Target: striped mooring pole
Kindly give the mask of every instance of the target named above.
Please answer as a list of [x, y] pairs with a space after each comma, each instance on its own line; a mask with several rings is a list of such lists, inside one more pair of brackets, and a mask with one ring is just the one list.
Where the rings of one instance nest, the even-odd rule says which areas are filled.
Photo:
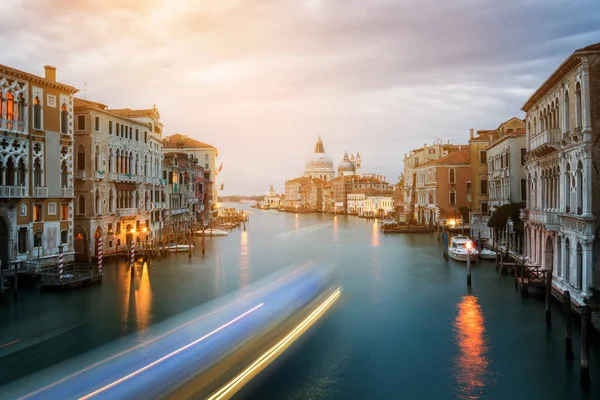
[[135, 252], [135, 242], [133, 239], [131, 242], [130, 259], [131, 268], [133, 271], [134, 266]]
[[98, 275], [99, 279], [102, 279], [103, 270], [102, 269], [102, 261], [103, 251], [102, 238], [99, 238], [98, 241], [97, 259], [98, 261]]
[[63, 259], [63, 249], [62, 245], [60, 246], [59, 246], [58, 265], [59, 278], [62, 282], [63, 276], [63, 271], [64, 273], [63, 264], [64, 264]]

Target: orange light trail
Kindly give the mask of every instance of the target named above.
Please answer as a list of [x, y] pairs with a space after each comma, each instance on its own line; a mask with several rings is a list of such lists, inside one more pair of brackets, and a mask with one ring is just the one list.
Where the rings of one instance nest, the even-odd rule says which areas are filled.
[[172, 357], [201, 342], [219, 332], [232, 325], [263, 306], [264, 302], [247, 311], [196, 340], [180, 348], [129, 374], [124, 377], [117, 380], [112, 383], [101, 388], [87, 395], [80, 398], [80, 400], [85, 400], [97, 395], [135, 376]]
[[258, 374], [261, 370], [257, 370], [283, 352], [299, 335], [313, 324], [341, 295], [341, 286], [314, 311], [287, 335], [258, 358], [249, 366], [224, 386], [208, 398], [208, 400], [218, 400], [228, 398], [232, 395], [248, 380], [254, 375]]
[[16, 343], [20, 341], [18, 338], [17, 340], [15, 340], [11, 342], [7, 343], [3, 345], [0, 345], [0, 349]]

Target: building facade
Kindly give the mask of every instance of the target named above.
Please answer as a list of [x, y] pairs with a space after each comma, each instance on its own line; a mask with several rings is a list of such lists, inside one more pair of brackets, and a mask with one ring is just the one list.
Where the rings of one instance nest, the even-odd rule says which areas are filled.
[[598, 257], [594, 258], [592, 252], [600, 250], [600, 245], [597, 235], [597, 217], [600, 212], [600, 177], [594, 166], [600, 163], [597, 147], [600, 132], [600, 43], [575, 51], [532, 95], [522, 108], [526, 113], [527, 156], [525, 166], [528, 187], [527, 206], [522, 215], [525, 226], [525, 259], [528, 264], [552, 270], [554, 287], [560, 291], [569, 290], [575, 304], [582, 305], [592, 296], [592, 290], [600, 290], [600, 269]]
[[160, 124], [158, 112], [155, 108], [146, 110], [111, 110], [104, 104], [75, 98], [75, 200], [74, 215], [76, 256], [84, 260], [97, 256], [98, 240], [103, 238], [103, 254], [107, 255], [124, 250], [134, 241], [138, 243], [154, 242], [159, 236], [160, 226], [165, 208], [163, 188], [161, 182], [163, 158], [161, 134], [153, 129]]
[[0, 65], [0, 131], [2, 135], [0, 143], [0, 259], [2, 268], [7, 268], [13, 261], [39, 260], [39, 263], [55, 263], [60, 245], [67, 261], [73, 258], [73, 226], [72, 222], [73, 202], [73, 95], [79, 90], [56, 81], [56, 67], [44, 66], [46, 74], [42, 77]]
[[487, 155], [489, 202], [490, 211], [493, 212], [494, 209], [503, 205], [525, 202], [527, 193], [526, 177], [524, 171], [526, 148], [526, 141], [525, 130], [520, 129], [505, 134], [501, 134], [500, 138], [486, 148]]

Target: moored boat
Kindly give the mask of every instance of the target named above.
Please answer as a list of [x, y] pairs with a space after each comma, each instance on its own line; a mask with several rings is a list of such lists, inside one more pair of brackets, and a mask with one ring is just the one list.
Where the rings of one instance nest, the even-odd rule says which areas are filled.
[[197, 236], [202, 236], [204, 233], [204, 236], [227, 236], [228, 232], [224, 230], [220, 229], [212, 229], [208, 228], [203, 231], [201, 230], [195, 232], [196, 237]]
[[[468, 257], [470, 257], [471, 262], [476, 262], [480, 253], [473, 247], [471, 240], [465, 236], [453, 236], [450, 247], [448, 249], [448, 257], [457, 261], [466, 262]], [[470, 250], [467, 249], [467, 243], [471, 246]]]
[[490, 260], [496, 260], [496, 252], [493, 251], [493, 250], [485, 248], [483, 248], [480, 253], [480, 257], [483, 259]]
[[[171, 244], [166, 246], [166, 248], [171, 252], [186, 252], [190, 250], [190, 245], [184, 244]], [[191, 246], [192, 250], [194, 247], [192, 244]]]

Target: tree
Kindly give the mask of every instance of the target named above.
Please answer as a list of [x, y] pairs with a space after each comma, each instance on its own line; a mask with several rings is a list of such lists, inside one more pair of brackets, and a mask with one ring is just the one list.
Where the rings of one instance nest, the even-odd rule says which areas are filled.
[[514, 203], [501, 206], [496, 209], [490, 218], [488, 222], [488, 227], [497, 229], [502, 230], [506, 229], [506, 225], [508, 221], [509, 217], [513, 222], [513, 228], [515, 232], [522, 233], [524, 229], [523, 222], [520, 218], [520, 210], [525, 207], [525, 203]]

